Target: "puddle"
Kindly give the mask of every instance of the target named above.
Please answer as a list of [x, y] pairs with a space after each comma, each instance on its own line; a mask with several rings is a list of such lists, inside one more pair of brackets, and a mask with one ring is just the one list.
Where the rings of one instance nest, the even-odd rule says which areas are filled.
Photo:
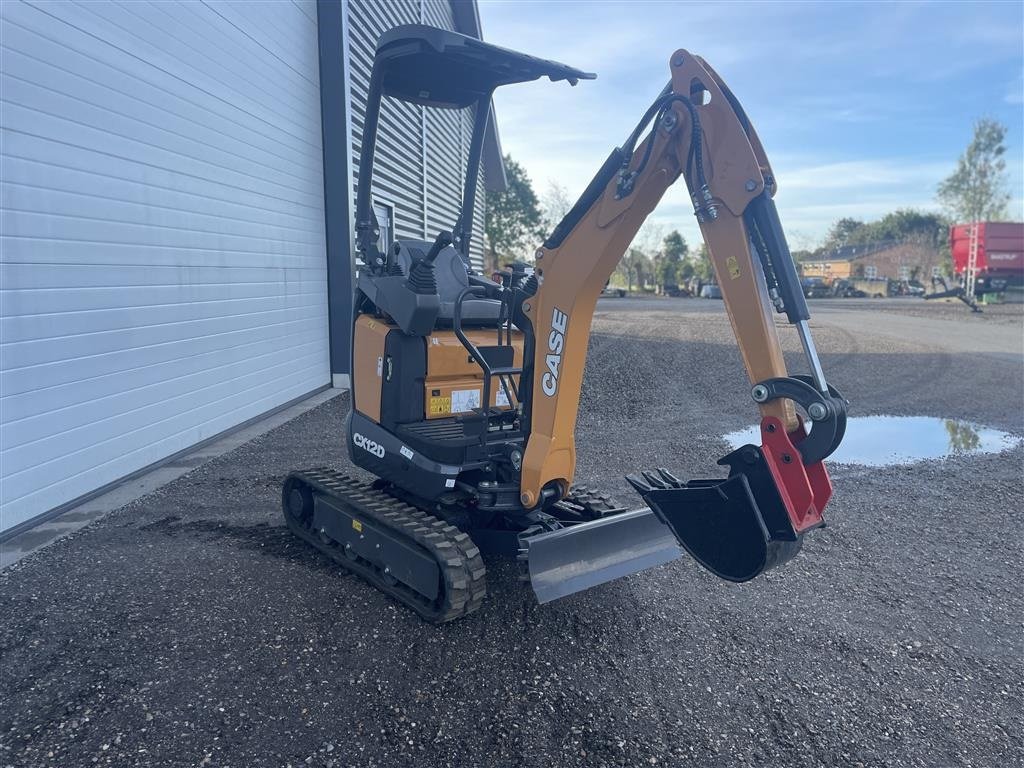
[[[1018, 445], [1022, 439], [1016, 435], [958, 420], [926, 417], [870, 416], [849, 418], [843, 442], [827, 462], [868, 466], [884, 466], [905, 464], [955, 455], [1002, 452]], [[760, 429], [756, 426], [723, 435], [724, 439], [734, 448], [750, 443], [760, 444]]]

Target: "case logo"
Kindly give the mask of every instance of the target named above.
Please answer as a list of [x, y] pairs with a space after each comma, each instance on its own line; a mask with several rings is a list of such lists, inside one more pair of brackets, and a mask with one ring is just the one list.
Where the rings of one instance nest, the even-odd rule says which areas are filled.
[[383, 446], [357, 432], [353, 434], [353, 441], [354, 445], [366, 451], [379, 458], [383, 458], [385, 454], [385, 450]]
[[557, 390], [562, 354], [565, 341], [564, 337], [567, 326], [568, 318], [567, 314], [554, 307], [552, 317], [552, 328], [548, 338], [548, 347], [549, 353], [546, 357], [546, 364], [547, 368], [542, 377], [542, 389], [546, 395], [553, 396]]

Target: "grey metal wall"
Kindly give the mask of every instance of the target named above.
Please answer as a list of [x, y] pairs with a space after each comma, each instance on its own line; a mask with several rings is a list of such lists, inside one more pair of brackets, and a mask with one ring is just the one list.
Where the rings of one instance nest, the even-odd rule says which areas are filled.
[[2, 2], [0, 8], [2, 63], [0, 101], [2, 216], [0, 263], [0, 532], [328, 383], [323, 184], [316, 11], [313, 1], [248, 3]]
[[[374, 199], [394, 206], [395, 233], [397, 237], [433, 238], [440, 229], [452, 229], [460, 202], [472, 127], [472, 111], [428, 109], [385, 99], [382, 108], [374, 172]], [[400, 24], [419, 23], [456, 30], [450, 3], [446, 0], [349, 0], [349, 53], [352, 123], [353, 187], [356, 183], [366, 97], [376, 41], [385, 30]], [[481, 176], [476, 199], [471, 257], [478, 268], [482, 267], [483, 239], [483, 177]]]

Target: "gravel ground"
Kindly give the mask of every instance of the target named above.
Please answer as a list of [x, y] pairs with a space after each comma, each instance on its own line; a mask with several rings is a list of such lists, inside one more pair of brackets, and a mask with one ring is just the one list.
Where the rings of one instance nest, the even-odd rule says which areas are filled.
[[[967, 305], [957, 299], [941, 300], [925, 300], [918, 298], [870, 299], [824, 300], [831, 307], [841, 307], [848, 302], [856, 302], [859, 308], [864, 308], [864, 303], [870, 308], [892, 314], [939, 319], [971, 324], [980, 327], [998, 325], [1024, 326], [1024, 304], [1015, 303], [993, 304], [980, 304], [981, 313], [973, 313]], [[812, 312], [820, 300], [811, 300], [810, 304]]]
[[[721, 583], [686, 559], [540, 608], [503, 559], [488, 559], [490, 595], [481, 612], [451, 625], [430, 626], [295, 541], [279, 524], [278, 485], [290, 468], [324, 464], [346, 468], [339, 429], [348, 398], [338, 397], [0, 573], [0, 765], [23, 766], [605, 766], [1007, 766], [1024, 764], [1022, 697], [1021, 451], [879, 470], [837, 466], [828, 528], [813, 533], [796, 561], [747, 586]], [[627, 471], [661, 465], [704, 476], [727, 448], [718, 436], [756, 419], [726, 319], [717, 302], [601, 302], [595, 326], [579, 425], [579, 479], [636, 500], [622, 478]], [[959, 417], [1024, 435], [1024, 376], [1016, 358], [921, 347], [927, 340], [901, 342], [831, 325], [817, 320], [816, 336], [829, 376], [851, 400], [853, 412]], [[936, 312], [936, 335], [947, 314]]]

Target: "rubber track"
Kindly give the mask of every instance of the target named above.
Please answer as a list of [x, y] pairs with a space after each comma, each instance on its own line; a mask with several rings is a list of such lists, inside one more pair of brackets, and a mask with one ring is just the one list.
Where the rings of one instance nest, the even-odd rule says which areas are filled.
[[614, 500], [608, 493], [591, 489], [586, 486], [574, 485], [570, 488], [569, 495], [563, 500], [583, 507], [591, 517], [596, 518], [626, 511], [624, 507]]
[[[468, 615], [479, 608], [486, 594], [486, 570], [479, 550], [467, 534], [422, 510], [398, 500], [366, 483], [328, 469], [315, 469], [290, 473], [283, 486], [283, 514], [291, 531], [340, 565], [351, 571], [433, 623], [443, 623]], [[294, 483], [301, 483], [313, 493], [343, 503], [363, 518], [369, 520], [395, 537], [420, 548], [434, 558], [444, 578], [443, 591], [436, 600], [431, 601], [400, 582], [393, 585], [384, 582], [382, 570], [362, 558], [352, 560], [337, 546], [323, 541], [311, 527], [304, 526], [287, 511], [288, 495]]]

